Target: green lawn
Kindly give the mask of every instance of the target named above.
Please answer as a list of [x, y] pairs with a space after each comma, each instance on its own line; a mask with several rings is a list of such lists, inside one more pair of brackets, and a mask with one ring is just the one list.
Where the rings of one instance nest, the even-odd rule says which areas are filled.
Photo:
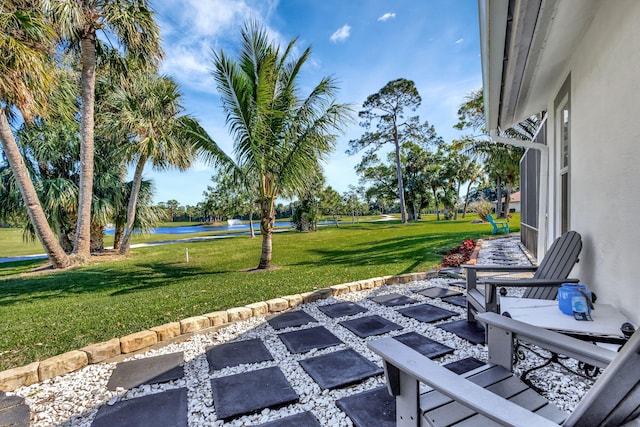
[[[0, 258], [7, 257], [43, 254], [44, 250], [38, 240], [33, 241], [24, 239], [22, 230], [15, 228], [0, 228]], [[247, 232], [249, 230], [243, 230], [215, 231], [209, 231], [186, 234], [134, 234], [132, 237], [132, 244], [173, 240], [184, 239], [225, 234], [231, 234]], [[201, 223], [191, 222], [167, 222], [158, 224], [157, 227], [176, 227], [198, 225], [205, 225]], [[107, 248], [113, 245], [113, 235], [105, 235], [104, 243]], [[254, 220], [254, 227], [257, 232], [259, 229], [259, 222]], [[276, 228], [279, 223], [276, 222]]]
[[[172, 321], [285, 295], [299, 293], [340, 283], [384, 275], [392, 275], [431, 269], [438, 265], [443, 253], [466, 238], [478, 238], [489, 234], [489, 224], [470, 224], [470, 217], [464, 220], [435, 222], [431, 220], [401, 225], [398, 221], [345, 224], [339, 227], [321, 227], [317, 233], [275, 233], [273, 263], [278, 269], [266, 272], [248, 272], [242, 271], [257, 266], [261, 245], [260, 237], [253, 239], [243, 236], [199, 242], [183, 243], [134, 249], [130, 257], [125, 260], [98, 262], [71, 270], [9, 277], [8, 273], [20, 272], [28, 262], [0, 264], [0, 370], [22, 365], [67, 351]], [[513, 231], [518, 232], [519, 217], [512, 218]], [[185, 260], [185, 248], [189, 250], [189, 264]]]

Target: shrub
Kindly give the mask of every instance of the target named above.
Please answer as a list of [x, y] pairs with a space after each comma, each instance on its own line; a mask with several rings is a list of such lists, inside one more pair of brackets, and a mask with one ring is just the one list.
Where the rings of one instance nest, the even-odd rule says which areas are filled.
[[473, 251], [475, 247], [475, 241], [471, 239], [467, 239], [462, 242], [461, 245], [450, 250], [449, 253], [444, 256], [441, 263], [441, 267], [458, 267], [469, 260]]
[[486, 222], [488, 221], [487, 215], [491, 213], [493, 208], [492, 203], [482, 197], [481, 199], [470, 204], [469, 210], [475, 211], [482, 220]]

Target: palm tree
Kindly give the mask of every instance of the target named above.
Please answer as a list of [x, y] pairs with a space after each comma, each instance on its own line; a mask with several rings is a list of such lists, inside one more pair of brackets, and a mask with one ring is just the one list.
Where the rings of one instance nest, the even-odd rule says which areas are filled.
[[465, 172], [465, 178], [467, 181], [467, 187], [464, 204], [462, 216], [463, 220], [465, 218], [468, 207], [471, 188], [473, 184], [481, 179], [485, 174], [485, 173], [481, 164], [472, 159], [468, 167]]
[[43, 8], [39, 1], [27, 2], [14, 1], [3, 5], [0, 9], [0, 93], [0, 139], [4, 153], [13, 173], [33, 228], [53, 265], [57, 268], [64, 268], [70, 265], [70, 260], [60, 245], [49, 225], [10, 125], [15, 107], [20, 112], [25, 122], [30, 123], [34, 115], [43, 115], [47, 112], [46, 103], [56, 83], [56, 68], [50, 55], [50, 47], [56, 42], [55, 33], [41, 11]]
[[[153, 193], [153, 186], [150, 180], [142, 180], [137, 199], [135, 220], [133, 226], [133, 230], [139, 230], [146, 231], [153, 227], [159, 222], [165, 220], [165, 213], [164, 209], [152, 205]], [[113, 222], [114, 226], [113, 249], [118, 251], [121, 247], [127, 221], [127, 203], [114, 206]], [[122, 183], [120, 190], [122, 193], [119, 199], [130, 200], [130, 196], [133, 185], [133, 180], [126, 183]]]
[[129, 132], [130, 142], [126, 150], [136, 165], [128, 204], [125, 233], [119, 250], [122, 255], [130, 251], [130, 241], [136, 217], [136, 208], [145, 165], [149, 160], [155, 168], [175, 167], [184, 170], [189, 168], [196, 155], [196, 151], [188, 136], [185, 136], [185, 129], [193, 127], [194, 118], [182, 114], [184, 109], [180, 102], [182, 96], [176, 83], [170, 77], [145, 74], [134, 76], [129, 88], [115, 88], [110, 97], [112, 109], [111, 123]]
[[236, 161], [232, 167], [247, 178], [257, 188], [262, 248], [258, 269], [270, 269], [272, 256], [272, 234], [275, 218], [275, 201], [277, 197], [291, 195], [299, 188], [303, 187], [310, 173], [318, 169], [318, 165], [335, 146], [335, 134], [349, 116], [350, 109], [345, 105], [335, 103], [336, 83], [332, 78], [325, 77], [315, 86], [307, 97], [300, 97], [297, 85], [300, 70], [310, 55], [310, 48], [305, 49], [298, 58], [291, 58], [297, 39], [292, 40], [283, 51], [268, 40], [266, 31], [254, 23], [245, 25], [242, 31], [242, 45], [237, 62], [221, 51], [214, 54], [214, 74], [227, 116], [227, 122], [235, 142], [234, 149]]
[[80, 162], [81, 166], [78, 208], [78, 216], [74, 246], [74, 255], [82, 259], [90, 255], [91, 215], [94, 166], [94, 115], [97, 51], [99, 43], [98, 32], [103, 31], [108, 35], [105, 40], [116, 40], [118, 47], [154, 67], [161, 57], [160, 38], [159, 28], [155, 22], [147, 0], [57, 0], [51, 3], [51, 16], [68, 45], [80, 54], [81, 74]]
[[[454, 127], [461, 130], [470, 129], [481, 132], [476, 136], [467, 136], [454, 144], [464, 148], [465, 153], [470, 154], [483, 161], [488, 175], [495, 178], [497, 186], [497, 214], [504, 218], [508, 213], [511, 191], [519, 177], [519, 161], [524, 153], [524, 149], [504, 144], [491, 142], [485, 119], [484, 110], [483, 91], [479, 89], [471, 92], [465, 97], [465, 101], [458, 111], [459, 121]], [[537, 116], [531, 116], [500, 135], [523, 140], [529, 140], [534, 136], [539, 125], [539, 120]], [[506, 210], [502, 210], [502, 184], [504, 180], [506, 190]]]
[[[78, 169], [77, 162], [79, 146], [77, 121], [69, 120], [52, 120], [37, 119], [34, 123], [28, 126], [24, 124], [16, 133], [26, 165], [46, 214], [48, 222], [54, 230], [63, 249], [68, 253], [72, 250], [73, 226], [76, 220]], [[30, 227], [26, 227], [28, 232], [35, 231]]]

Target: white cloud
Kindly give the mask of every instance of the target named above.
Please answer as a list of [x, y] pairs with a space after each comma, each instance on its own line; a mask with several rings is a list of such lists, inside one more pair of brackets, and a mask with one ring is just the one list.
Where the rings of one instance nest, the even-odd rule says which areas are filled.
[[349, 25], [345, 24], [345, 25], [337, 30], [331, 35], [330, 40], [335, 43], [335, 42], [342, 41], [346, 40], [350, 35], [350, 32], [351, 28]]
[[250, 0], [186, 0], [182, 2], [169, 2], [165, 0], [157, 0], [152, 3], [162, 19], [158, 19], [163, 37], [163, 47], [165, 51], [165, 60], [161, 66], [161, 72], [174, 76], [181, 85], [208, 93], [216, 93], [215, 85], [212, 78], [212, 49], [219, 50], [222, 46], [228, 54], [234, 55], [228, 48], [236, 43], [240, 37], [240, 29], [246, 23], [256, 19], [267, 32], [270, 39], [281, 45], [286, 43], [284, 38], [278, 31], [266, 25], [277, 4], [277, 0], [260, 1], [254, 2]]
[[460, 44], [464, 42], [464, 40], [465, 39], [461, 38], [457, 40], [456, 39], [455, 44]]
[[396, 14], [391, 12], [388, 12], [378, 18], [378, 21], [380, 21], [384, 22], [390, 19], [395, 18]]
[[231, 1], [219, 0], [187, 0], [182, 9], [182, 22], [188, 26], [190, 30], [197, 33], [202, 36], [216, 36], [230, 27], [252, 18], [255, 13], [244, 1], [240, 0]]
[[204, 44], [197, 47], [193, 46], [175, 45], [165, 47], [166, 52], [165, 59], [161, 66], [160, 70], [164, 73], [174, 76], [182, 84], [208, 92], [212, 92], [213, 83], [210, 70], [211, 64], [211, 56], [209, 46]]

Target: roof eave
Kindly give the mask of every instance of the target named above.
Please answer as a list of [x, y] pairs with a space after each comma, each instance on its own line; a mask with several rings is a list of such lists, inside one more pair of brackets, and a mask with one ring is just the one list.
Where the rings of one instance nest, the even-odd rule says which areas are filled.
[[500, 102], [501, 98], [507, 23], [509, 0], [478, 0], [481, 54], [485, 109], [485, 115], [488, 129], [496, 129], [499, 123], [500, 109]]

